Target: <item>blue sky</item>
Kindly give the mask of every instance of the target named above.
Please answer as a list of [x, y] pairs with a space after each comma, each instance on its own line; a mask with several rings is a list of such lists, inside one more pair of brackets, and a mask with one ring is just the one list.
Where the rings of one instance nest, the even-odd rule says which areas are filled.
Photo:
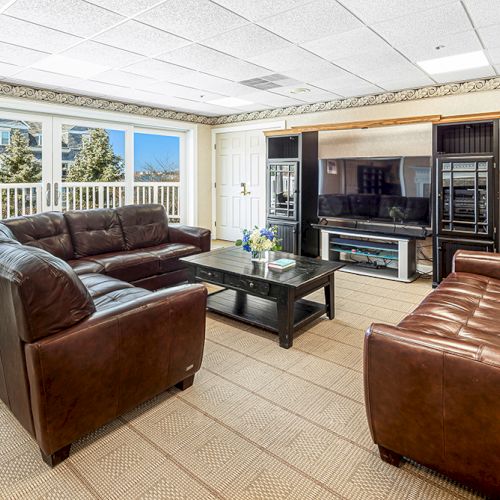
[[[179, 138], [177, 137], [152, 134], [134, 133], [134, 165], [135, 171], [142, 171], [146, 163], [156, 164], [156, 160], [168, 160], [169, 163], [174, 163], [178, 169], [179, 161]], [[125, 132], [116, 130], [107, 129], [107, 131], [114, 153], [124, 158], [125, 154]]]

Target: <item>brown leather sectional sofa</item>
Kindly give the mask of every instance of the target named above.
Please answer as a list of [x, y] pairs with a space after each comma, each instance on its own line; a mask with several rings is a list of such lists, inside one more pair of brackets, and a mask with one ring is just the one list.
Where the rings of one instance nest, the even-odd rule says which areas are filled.
[[205, 334], [206, 288], [201, 285], [179, 285], [157, 291], [150, 290], [178, 283], [186, 278], [186, 272], [178, 257], [209, 250], [211, 232], [201, 229], [169, 225], [163, 209], [160, 205], [123, 207], [115, 210], [94, 210], [64, 213], [47, 213], [4, 221], [0, 225], [0, 397], [20, 422], [37, 440], [45, 460], [53, 466], [67, 457], [72, 442], [148, 399], [175, 385], [183, 389], [192, 384], [195, 372], [200, 368]]
[[418, 307], [397, 326], [375, 324], [366, 332], [364, 367], [366, 410], [373, 440], [379, 447], [381, 459], [398, 466], [403, 455], [438, 471], [492, 498], [500, 498], [500, 254], [457, 251], [454, 260], [454, 271]]

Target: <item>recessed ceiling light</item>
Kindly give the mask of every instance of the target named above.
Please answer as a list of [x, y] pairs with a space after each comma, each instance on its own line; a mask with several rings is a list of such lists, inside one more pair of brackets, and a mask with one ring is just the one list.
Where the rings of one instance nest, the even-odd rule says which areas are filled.
[[232, 97], [224, 97], [226, 98], [213, 99], [215, 100], [208, 101], [208, 103], [227, 107], [239, 107], [251, 104], [253, 102], [242, 99], [240, 99]]
[[290, 93], [293, 94], [298, 94], [308, 92], [310, 92], [310, 89], [308, 88], [303, 87], [301, 88], [297, 88], [290, 90]]
[[33, 68], [81, 78], [88, 78], [111, 68], [107, 66], [102, 65], [58, 55], [52, 55], [44, 59], [43, 59], [32, 65]]
[[417, 63], [423, 70], [430, 74], [440, 74], [469, 69], [489, 66], [489, 63], [483, 51], [476, 51], [457, 55], [426, 60]]

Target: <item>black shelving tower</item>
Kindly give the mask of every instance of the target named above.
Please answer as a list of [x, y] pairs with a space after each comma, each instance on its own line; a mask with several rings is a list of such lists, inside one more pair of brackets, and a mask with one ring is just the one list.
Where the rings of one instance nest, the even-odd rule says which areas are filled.
[[433, 186], [433, 254], [434, 258], [433, 275], [433, 285], [435, 286], [452, 271], [453, 254], [460, 249], [491, 252], [498, 250], [499, 198], [499, 178], [498, 171], [499, 135], [498, 120], [434, 125], [433, 134], [434, 181]]
[[302, 133], [267, 137], [267, 204], [266, 213], [268, 226], [278, 226], [278, 236], [282, 241], [283, 251], [311, 257], [319, 257], [319, 231], [311, 226], [317, 222], [318, 176], [318, 132], [306, 132]]

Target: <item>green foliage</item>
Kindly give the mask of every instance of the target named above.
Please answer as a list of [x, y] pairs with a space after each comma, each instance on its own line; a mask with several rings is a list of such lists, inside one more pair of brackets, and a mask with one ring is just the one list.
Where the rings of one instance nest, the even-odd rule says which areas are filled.
[[90, 130], [90, 135], [83, 138], [83, 143], [82, 148], [77, 155], [67, 174], [66, 179], [69, 182], [113, 182], [123, 180], [123, 161], [121, 157], [115, 154], [110, 143], [107, 132], [101, 128]]
[[0, 183], [32, 183], [41, 181], [41, 165], [30, 149], [27, 137], [21, 133], [18, 129], [12, 129], [10, 137], [10, 144], [6, 146], [5, 150], [0, 156]]

